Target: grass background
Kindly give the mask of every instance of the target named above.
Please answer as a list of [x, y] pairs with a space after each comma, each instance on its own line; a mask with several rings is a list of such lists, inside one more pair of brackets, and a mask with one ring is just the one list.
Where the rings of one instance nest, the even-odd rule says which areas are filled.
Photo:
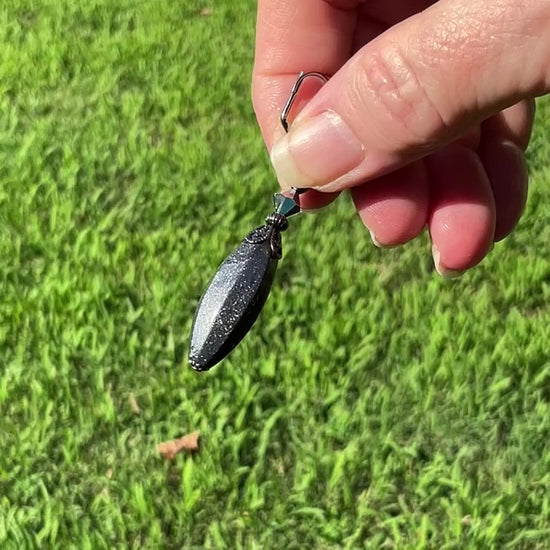
[[[218, 263], [269, 210], [275, 184], [249, 101], [255, 6], [253, 1], [90, 0], [85, 2], [4, 0], [0, 14], [0, 370], [0, 548], [407, 548], [547, 548], [550, 537], [550, 191], [549, 102], [539, 102], [537, 130], [528, 154], [532, 186], [527, 212], [516, 232], [496, 248], [484, 264], [454, 283], [434, 276], [426, 238], [390, 252], [374, 249], [346, 197], [319, 213], [293, 220], [274, 291], [254, 331], [226, 362], [207, 374], [194, 374], [185, 363], [191, 320], [198, 299]], [[155, 444], [196, 429], [201, 431], [201, 453], [167, 462], [158, 456]], [[132, 411], [129, 395], [134, 394], [141, 412]], [[213, 8], [210, 16], [199, 15], [203, 7]]]

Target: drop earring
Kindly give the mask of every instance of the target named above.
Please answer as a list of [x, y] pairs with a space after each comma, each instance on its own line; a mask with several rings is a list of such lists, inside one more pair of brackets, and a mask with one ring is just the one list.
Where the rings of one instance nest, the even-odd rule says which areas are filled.
[[[267, 217], [264, 225], [251, 231], [237, 248], [225, 260], [218, 269], [199, 302], [193, 323], [189, 356], [189, 362], [192, 368], [198, 371], [207, 371], [229, 354], [246, 335], [256, 320], [268, 297], [274, 278], [278, 262], [282, 256], [282, 240], [281, 235], [288, 227], [288, 219], [301, 211], [300, 196], [306, 189], [292, 188], [286, 192], [273, 194], [274, 212]], [[280, 117], [283, 128], [288, 131], [288, 117], [301, 85], [306, 78], [315, 77], [326, 83], [327, 79], [323, 74], [316, 72], [301, 72], [292, 89]]]

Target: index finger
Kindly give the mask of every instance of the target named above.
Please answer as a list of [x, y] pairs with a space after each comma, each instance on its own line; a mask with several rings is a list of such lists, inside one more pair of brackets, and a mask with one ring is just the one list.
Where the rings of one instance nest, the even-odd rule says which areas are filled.
[[300, 71], [315, 71], [330, 75], [334, 73], [348, 60], [352, 53], [354, 31], [359, 0], [259, 0], [256, 31], [256, 46], [252, 93], [254, 109], [266, 144], [269, 150], [273, 142], [282, 132], [279, 121], [279, 115], [297, 76]]

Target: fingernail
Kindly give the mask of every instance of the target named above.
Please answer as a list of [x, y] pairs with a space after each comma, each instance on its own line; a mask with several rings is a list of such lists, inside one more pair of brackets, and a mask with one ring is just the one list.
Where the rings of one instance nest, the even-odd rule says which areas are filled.
[[349, 172], [360, 164], [365, 155], [365, 150], [362, 144], [340, 116], [330, 110], [293, 126], [288, 134], [274, 144], [271, 153], [271, 161], [282, 188], [297, 187], [304, 188], [321, 187], [326, 185]]
[[460, 277], [465, 271], [446, 269], [441, 263], [440, 259], [441, 255], [439, 251], [434, 244], [432, 247], [432, 254], [435, 268], [438, 274], [442, 277], [446, 279], [454, 279]]
[[373, 232], [374, 231], [369, 230], [369, 232], [372, 242], [376, 247], [381, 248], [382, 248], [382, 246], [380, 242], [378, 240]]
[[373, 231], [369, 230], [370, 236], [373, 243], [377, 248], [384, 249], [390, 249], [395, 248], [399, 245], [389, 245], [381, 243], [377, 238]]

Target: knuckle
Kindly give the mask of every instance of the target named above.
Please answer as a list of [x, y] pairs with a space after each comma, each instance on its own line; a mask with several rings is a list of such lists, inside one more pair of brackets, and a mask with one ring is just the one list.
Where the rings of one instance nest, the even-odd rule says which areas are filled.
[[386, 43], [370, 49], [367, 54], [358, 58], [360, 66], [356, 74], [357, 81], [355, 86], [357, 101], [368, 102], [369, 106], [363, 106], [373, 113], [374, 120], [386, 127], [379, 130], [387, 132], [398, 131], [404, 147], [422, 145], [440, 138], [441, 133], [445, 131], [447, 126], [439, 108], [430, 95], [429, 91], [398, 44]]

